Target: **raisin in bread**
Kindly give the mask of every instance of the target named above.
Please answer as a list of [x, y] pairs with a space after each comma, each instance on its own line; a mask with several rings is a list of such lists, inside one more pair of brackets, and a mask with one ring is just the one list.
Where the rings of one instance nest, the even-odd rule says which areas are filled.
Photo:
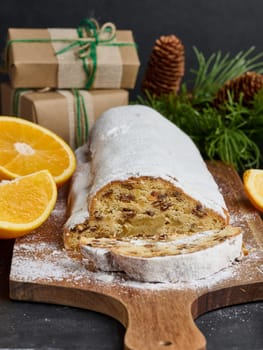
[[[105, 112], [96, 122], [91, 131], [88, 143], [77, 150], [78, 167], [73, 177], [68, 201], [69, 217], [65, 225], [64, 238], [65, 247], [72, 251], [79, 251], [80, 238], [84, 246], [83, 239], [99, 239], [103, 238], [118, 240], [147, 239], [157, 241], [170, 240], [176, 240], [182, 237], [195, 235], [200, 232], [224, 229], [229, 221], [228, 211], [223, 198], [214, 179], [208, 170], [197, 148], [192, 141], [186, 134], [157, 112], [149, 107], [134, 105], [113, 108]], [[234, 237], [237, 230], [233, 230]]]

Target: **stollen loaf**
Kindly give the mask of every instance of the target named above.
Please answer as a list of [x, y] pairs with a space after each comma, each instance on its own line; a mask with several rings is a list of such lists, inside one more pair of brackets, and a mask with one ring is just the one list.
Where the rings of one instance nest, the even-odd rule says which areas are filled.
[[[189, 136], [152, 108], [139, 105], [131, 105], [109, 109], [100, 116], [91, 131], [88, 143], [77, 150], [78, 167], [72, 179], [68, 200], [68, 217], [64, 231], [64, 242], [66, 249], [82, 254], [89, 267], [110, 271], [127, 271], [127, 276], [144, 281], [171, 281], [182, 278], [201, 278], [226, 266], [241, 254], [242, 236], [239, 229], [229, 226], [229, 214], [223, 197], [213, 177], [209, 171], [199, 151]], [[206, 250], [210, 258], [214, 254], [220, 254], [219, 261], [210, 268], [198, 267]], [[139, 269], [140, 264], [149, 268], [140, 276], [130, 271]], [[161, 274], [163, 265], [170, 266], [168, 270], [176, 272]], [[190, 269], [196, 271], [191, 274]]]

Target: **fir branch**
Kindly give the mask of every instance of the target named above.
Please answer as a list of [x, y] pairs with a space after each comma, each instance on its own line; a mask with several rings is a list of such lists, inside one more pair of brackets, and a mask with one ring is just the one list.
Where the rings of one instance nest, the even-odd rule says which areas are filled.
[[255, 129], [252, 132], [253, 135], [259, 135], [262, 139], [263, 127], [263, 90], [262, 88], [255, 96], [251, 104], [250, 114], [247, 122], [251, 129]]
[[224, 57], [221, 51], [214, 53], [207, 59], [204, 56], [196, 47], [193, 47], [196, 56], [198, 65], [197, 69], [192, 69], [191, 71], [194, 75], [193, 98], [195, 104], [200, 104], [212, 101], [217, 91], [228, 81], [248, 71], [254, 71], [259, 73], [263, 73], [263, 61], [259, 61], [263, 56], [263, 52], [258, 54], [251, 58], [249, 57], [256, 48], [252, 47], [245, 52], [241, 51], [232, 58], [228, 52]]
[[[242, 95], [239, 101], [235, 102], [229, 93], [228, 100], [217, 109], [211, 105], [207, 104], [198, 107], [193, 104], [190, 96], [185, 92], [180, 95], [170, 94], [157, 97], [146, 92], [146, 97], [138, 96], [137, 103], [147, 105], [155, 109], [180, 128], [191, 137], [199, 149], [205, 159], [221, 160], [228, 163], [233, 166], [239, 171], [243, 171], [248, 168], [253, 167], [259, 167], [260, 161], [260, 151], [255, 136], [259, 135], [258, 130], [258, 123], [263, 129], [263, 108], [259, 101], [254, 103], [259, 108], [250, 108], [242, 105]], [[263, 99], [263, 95], [258, 97], [259, 100]]]
[[229, 91], [227, 99], [216, 108], [212, 102], [217, 92], [227, 81], [237, 77], [248, 71], [263, 72], [263, 52], [251, 57], [255, 47], [250, 48], [246, 51], [241, 51], [235, 56], [231, 58], [228, 52], [225, 56], [221, 52], [213, 53], [207, 60], [203, 54], [194, 47], [198, 65], [197, 69], [191, 72], [195, 75], [193, 90], [190, 95], [185, 83], [182, 85], [179, 94], [172, 93], [156, 97], [145, 90], [145, 96], [139, 96], [136, 102], [152, 107], [189, 135], [196, 144], [205, 159], [221, 160], [230, 164], [241, 172], [248, 168], [260, 166], [260, 154], [259, 145], [262, 138], [263, 126], [263, 89], [256, 94], [253, 101], [248, 105], [243, 104], [243, 97], [242, 92], [236, 102]]
[[209, 159], [219, 159], [233, 166], [240, 171], [244, 171], [246, 169], [255, 167], [255, 168], [259, 167], [260, 161], [260, 151], [256, 143], [251, 140], [242, 130], [224, 128], [226, 129], [217, 130], [206, 139], [206, 153]]

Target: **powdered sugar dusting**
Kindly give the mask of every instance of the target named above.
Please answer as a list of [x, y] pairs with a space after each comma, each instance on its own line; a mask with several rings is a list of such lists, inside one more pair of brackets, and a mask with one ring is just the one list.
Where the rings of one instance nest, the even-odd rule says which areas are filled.
[[55, 244], [49, 243], [41, 242], [37, 244], [31, 243], [20, 244], [20, 245], [14, 247], [13, 258], [10, 277], [13, 280], [17, 280], [25, 282], [50, 281], [71, 281], [74, 283], [81, 280], [87, 273], [86, 269], [77, 261], [69, 257], [64, 251], [59, 249]]
[[249, 212], [242, 214], [244, 215], [236, 214], [232, 214], [230, 218], [230, 224], [236, 226], [236, 225], [241, 226], [242, 226], [242, 222], [245, 222], [249, 220], [254, 220], [257, 216], [258, 215], [254, 210], [253, 212]]

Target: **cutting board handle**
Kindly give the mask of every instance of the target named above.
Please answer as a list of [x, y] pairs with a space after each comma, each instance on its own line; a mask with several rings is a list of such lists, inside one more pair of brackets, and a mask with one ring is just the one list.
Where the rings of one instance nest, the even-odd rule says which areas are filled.
[[156, 292], [148, 290], [146, 293], [135, 293], [131, 297], [127, 306], [127, 317], [126, 332], [124, 340], [125, 345], [125, 349], [132, 350], [203, 350], [207, 347], [205, 338], [195, 324], [192, 315], [191, 309], [196, 296], [192, 291], [160, 291]]

